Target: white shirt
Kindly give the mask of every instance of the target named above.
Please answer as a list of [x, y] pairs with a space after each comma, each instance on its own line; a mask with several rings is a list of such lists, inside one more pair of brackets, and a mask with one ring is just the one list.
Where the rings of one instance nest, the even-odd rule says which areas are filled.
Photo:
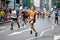
[[12, 16], [11, 17], [13, 18], [17, 18], [16, 11], [15, 9], [13, 12], [12, 10]]

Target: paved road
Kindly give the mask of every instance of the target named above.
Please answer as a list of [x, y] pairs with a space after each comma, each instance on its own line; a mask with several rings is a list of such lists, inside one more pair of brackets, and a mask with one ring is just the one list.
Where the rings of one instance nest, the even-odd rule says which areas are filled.
[[[58, 37], [60, 37], [59, 34], [60, 36], [60, 25], [58, 25], [54, 24], [54, 18], [52, 16], [52, 19], [51, 17], [49, 21], [46, 17], [45, 19], [39, 18], [37, 19], [35, 25], [34, 23], [35, 29], [36, 29], [38, 33], [38, 37], [34, 37], [34, 31], [32, 35], [30, 33], [30, 28], [28, 23], [27, 26], [28, 27], [24, 27], [22, 26], [20, 27], [22, 28], [18, 29], [16, 24], [14, 24], [14, 28], [11, 32], [10, 27], [10, 23], [6, 23], [1, 27], [0, 28], [0, 40], [58, 40], [60, 39]], [[19, 21], [21, 26], [22, 22], [22, 21]], [[57, 37], [57, 39], [55, 38]]]

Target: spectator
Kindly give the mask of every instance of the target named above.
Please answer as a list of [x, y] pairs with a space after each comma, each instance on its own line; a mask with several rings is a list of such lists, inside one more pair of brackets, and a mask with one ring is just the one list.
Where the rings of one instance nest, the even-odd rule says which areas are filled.
[[58, 25], [58, 9], [57, 12], [55, 14], [55, 24], [57, 22]]
[[4, 15], [5, 13], [3, 9], [1, 9], [1, 20], [4, 21]]

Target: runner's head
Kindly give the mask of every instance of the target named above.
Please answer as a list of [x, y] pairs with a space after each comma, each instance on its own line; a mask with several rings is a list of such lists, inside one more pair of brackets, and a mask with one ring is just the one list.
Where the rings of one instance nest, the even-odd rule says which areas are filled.
[[28, 9], [29, 10], [31, 10], [30, 6]]
[[12, 11], [16, 9], [12, 8]]
[[34, 11], [34, 8], [31, 8], [32, 11]]

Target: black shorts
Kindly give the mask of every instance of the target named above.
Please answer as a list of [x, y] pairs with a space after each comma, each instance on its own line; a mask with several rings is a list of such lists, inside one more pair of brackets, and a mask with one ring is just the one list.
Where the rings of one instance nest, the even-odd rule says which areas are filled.
[[28, 18], [24, 17], [23, 20], [24, 21]]
[[50, 18], [50, 15], [47, 17]]
[[[32, 26], [35, 23], [35, 19], [29, 21], [30, 24], [32, 22]], [[33, 22], [32, 22], [33, 21]]]
[[24, 22], [27, 18], [27, 16], [23, 16], [23, 20]]
[[10, 18], [12, 19], [10, 20], [17, 21], [17, 18]]
[[56, 17], [54, 18], [58, 20], [58, 17]]

